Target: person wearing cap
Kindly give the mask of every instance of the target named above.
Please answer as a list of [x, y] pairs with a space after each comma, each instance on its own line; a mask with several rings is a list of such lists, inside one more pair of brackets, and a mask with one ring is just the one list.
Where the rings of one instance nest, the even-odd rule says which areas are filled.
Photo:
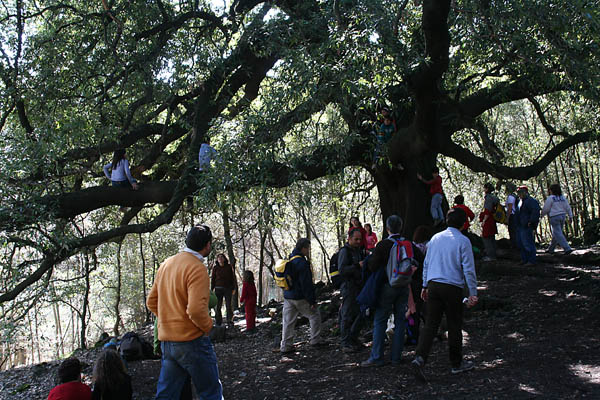
[[516, 209], [517, 229], [517, 244], [519, 248], [521, 257], [521, 265], [532, 266], [536, 264], [536, 252], [534, 232], [539, 222], [540, 216], [540, 207], [539, 202], [530, 196], [528, 190], [527, 186], [522, 185], [517, 188], [517, 194], [520, 199]]
[[199, 398], [210, 400], [219, 400], [223, 398], [216, 357], [209, 335], [213, 322], [209, 314], [209, 276], [204, 262], [211, 250], [212, 234], [209, 227], [204, 225], [196, 225], [187, 233], [184, 250], [164, 261], [159, 268], [154, 283], [147, 300], [148, 309], [156, 315], [158, 320], [158, 338], [161, 342], [162, 357], [161, 370], [157, 386], [156, 399], [178, 399], [186, 381], [191, 378]]

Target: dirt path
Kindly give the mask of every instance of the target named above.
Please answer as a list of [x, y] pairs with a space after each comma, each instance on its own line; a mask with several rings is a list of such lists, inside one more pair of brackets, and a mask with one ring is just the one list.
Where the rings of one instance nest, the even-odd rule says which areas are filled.
[[[331, 346], [313, 351], [306, 343], [308, 333], [306, 324], [298, 327], [297, 352], [285, 357], [272, 352], [280, 327], [276, 323], [264, 322], [259, 325], [259, 332], [251, 337], [236, 331], [226, 342], [215, 344], [226, 399], [400, 399], [404, 398], [431, 399], [443, 398], [452, 399], [591, 398], [600, 398], [600, 267], [557, 264], [541, 264], [533, 268], [523, 268], [508, 259], [480, 266], [479, 279], [481, 303], [468, 314], [465, 324], [464, 355], [476, 363], [476, 369], [461, 375], [450, 375], [446, 342], [435, 342], [426, 371], [431, 383], [422, 386], [413, 379], [408, 363], [395, 367], [388, 365], [380, 368], [360, 369], [357, 364], [368, 357], [369, 348], [355, 354], [345, 354], [340, 351], [335, 337], [330, 337]], [[52, 384], [53, 364], [3, 372], [0, 376], [0, 399], [45, 399]], [[133, 376], [135, 399], [152, 399], [160, 366], [158, 360], [131, 362], [130, 369]], [[414, 357], [414, 347], [407, 347], [404, 354], [406, 361]], [[20, 393], [11, 394], [22, 384], [32, 384]], [[332, 327], [334, 317], [323, 324]], [[86, 353], [92, 361], [96, 352]]]

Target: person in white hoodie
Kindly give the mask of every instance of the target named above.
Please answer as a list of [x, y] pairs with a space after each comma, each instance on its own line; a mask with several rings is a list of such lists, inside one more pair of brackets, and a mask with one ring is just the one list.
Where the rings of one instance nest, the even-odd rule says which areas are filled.
[[567, 215], [571, 220], [573, 216], [572, 210], [566, 198], [562, 195], [562, 191], [559, 184], [552, 184], [549, 188], [549, 192], [542, 209], [541, 216], [548, 215], [552, 233], [552, 240], [546, 252], [549, 253], [553, 253], [557, 244], [561, 246], [564, 251], [564, 254], [568, 254], [573, 251], [563, 233], [563, 227]]

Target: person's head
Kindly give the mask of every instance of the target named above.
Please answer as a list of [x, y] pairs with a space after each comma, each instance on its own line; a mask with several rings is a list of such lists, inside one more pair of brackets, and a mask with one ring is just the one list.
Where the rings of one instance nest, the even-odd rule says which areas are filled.
[[490, 182], [484, 184], [484, 192], [487, 194], [492, 193], [494, 191], [494, 187]]
[[522, 185], [517, 188], [517, 195], [522, 199], [524, 199], [529, 196], [528, 189], [528, 187], [524, 185]]
[[362, 240], [362, 234], [359, 228], [354, 228], [349, 231], [347, 241], [349, 246], [354, 248], [358, 248], [361, 246]]
[[433, 231], [431, 227], [427, 225], [421, 225], [416, 228], [414, 233], [413, 236], [413, 242], [418, 243], [425, 243], [429, 241], [433, 235]]
[[516, 185], [513, 183], [509, 182], [505, 184], [506, 192], [508, 194], [514, 193], [516, 190]]
[[459, 208], [451, 208], [448, 212], [446, 218], [447, 225], [454, 228], [459, 229], [463, 226], [466, 220], [466, 215], [465, 211]]
[[392, 119], [389, 115], [384, 117], [383, 122], [384, 124], [389, 126], [390, 125], [392, 124]]
[[432, 168], [432, 174], [433, 178], [436, 178], [439, 174], [439, 169], [437, 166]]
[[310, 251], [310, 240], [307, 238], [300, 238], [296, 243], [295, 250], [300, 252], [300, 253], [306, 257], [309, 255]]
[[243, 282], [249, 282], [253, 283], [254, 281], [254, 276], [252, 271], [245, 269], [242, 276]]
[[560, 185], [558, 184], [552, 184], [551, 186], [550, 184], [549, 190], [550, 194], [557, 196], [558, 196], [562, 195], [562, 191]]
[[367, 223], [364, 226], [365, 229], [368, 234], [370, 234], [374, 231], [372, 231], [372, 227], [371, 224]]
[[112, 168], [115, 169], [117, 168], [118, 164], [121, 160], [126, 158], [126, 154], [125, 149], [123, 149], [122, 148], [114, 151], [113, 155], [112, 164]]
[[362, 227], [361, 223], [358, 217], [354, 216], [350, 218], [350, 227]]
[[58, 379], [61, 384], [73, 381], [79, 381], [81, 377], [81, 364], [79, 360], [75, 357], [71, 357], [63, 361], [60, 365], [58, 369]]
[[221, 266], [225, 266], [229, 264], [229, 262], [227, 258], [224, 253], [219, 253], [216, 258], [217, 264]]
[[386, 228], [389, 234], [399, 234], [401, 231], [403, 227], [403, 221], [399, 216], [395, 215], [390, 215], [386, 220]]
[[117, 390], [125, 381], [125, 377], [127, 374], [122, 360], [120, 356], [115, 350], [108, 349], [101, 352], [95, 363], [93, 371], [93, 380], [94, 384], [102, 388], [113, 388], [113, 390]]
[[381, 113], [384, 117], [384, 118], [391, 115], [391, 112], [389, 108], [385, 107], [383, 107], [381, 111]]
[[185, 243], [188, 248], [197, 252], [204, 256], [206, 256], [210, 253], [211, 249], [212, 235], [211, 231], [209, 227], [205, 225], [197, 225], [192, 228], [189, 231], [186, 238]]
[[463, 205], [464, 203], [464, 196], [462, 195], [457, 195], [454, 199], [454, 204], [457, 205]]

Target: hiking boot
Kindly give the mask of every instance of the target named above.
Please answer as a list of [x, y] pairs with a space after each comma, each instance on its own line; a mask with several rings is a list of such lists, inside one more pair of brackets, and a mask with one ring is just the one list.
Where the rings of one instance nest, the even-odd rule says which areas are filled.
[[375, 367], [380, 367], [384, 365], [384, 362], [382, 361], [375, 361], [370, 358], [365, 361], [363, 361], [360, 365], [360, 367], [364, 368]]
[[411, 367], [413, 371], [413, 373], [416, 379], [426, 384], [427, 380], [427, 379], [424, 373], [423, 368], [425, 364], [424, 359], [420, 356], [416, 356], [414, 360], [411, 363]]
[[475, 364], [471, 361], [467, 361], [463, 360], [460, 366], [451, 368], [451, 372], [452, 374], [456, 374], [468, 371], [473, 369]]

